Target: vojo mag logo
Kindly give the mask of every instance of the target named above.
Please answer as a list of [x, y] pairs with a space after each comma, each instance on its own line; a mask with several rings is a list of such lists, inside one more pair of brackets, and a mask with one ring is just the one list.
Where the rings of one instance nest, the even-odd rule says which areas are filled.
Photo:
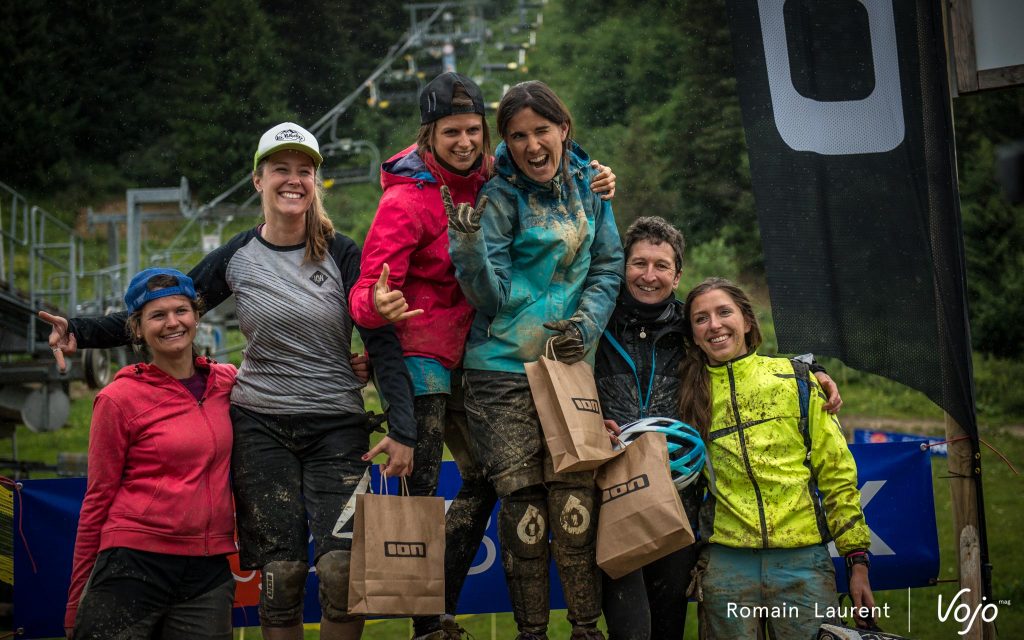
[[427, 555], [427, 546], [425, 543], [416, 541], [385, 541], [384, 546], [384, 553], [385, 557], [394, 557], [425, 558]]
[[577, 410], [582, 411], [600, 414], [600, 406], [598, 400], [593, 398], [581, 398], [573, 397], [572, 401]]
[[607, 503], [613, 500], [648, 487], [650, 486], [649, 479], [647, 474], [642, 474], [623, 482], [609, 487], [603, 490], [602, 495], [602, 502]]

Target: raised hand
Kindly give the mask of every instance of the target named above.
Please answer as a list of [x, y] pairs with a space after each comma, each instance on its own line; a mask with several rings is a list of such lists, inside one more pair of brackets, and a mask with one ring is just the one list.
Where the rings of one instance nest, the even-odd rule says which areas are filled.
[[591, 182], [591, 190], [595, 193], [599, 193], [602, 200], [610, 200], [614, 198], [616, 186], [616, 177], [610, 167], [601, 164], [596, 160], [592, 160], [590, 166], [599, 172]]
[[480, 229], [480, 220], [488, 201], [487, 196], [481, 197], [478, 206], [474, 208], [472, 203], [461, 203], [455, 206], [448, 187], [443, 185], [440, 189], [443, 204], [448, 220], [448, 227], [461, 233], [474, 233]]
[[388, 264], [384, 262], [380, 276], [374, 287], [374, 301], [376, 309], [379, 315], [390, 322], [397, 322], [423, 314], [423, 309], [408, 310], [409, 306], [400, 290], [391, 290], [388, 284], [388, 279], [390, 272]]
[[561, 333], [552, 338], [552, 349], [557, 360], [568, 364], [572, 364], [583, 359], [585, 351], [581, 330], [571, 320], [560, 320], [543, 323], [544, 328]]
[[77, 350], [77, 342], [75, 336], [68, 332], [69, 324], [66, 318], [50, 314], [44, 311], [38, 311], [38, 317], [52, 326], [48, 341], [51, 348], [59, 370], [62, 373], [66, 371], [66, 364], [65, 355], [73, 355]]

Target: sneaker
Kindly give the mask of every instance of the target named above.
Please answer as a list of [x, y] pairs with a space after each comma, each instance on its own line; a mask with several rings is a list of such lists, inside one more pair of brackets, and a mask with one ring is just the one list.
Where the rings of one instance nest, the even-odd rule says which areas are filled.
[[569, 640], [605, 640], [603, 633], [596, 627], [592, 627], [574, 626]]
[[537, 634], [529, 632], [521, 632], [516, 636], [516, 640], [548, 640], [546, 634], [547, 633]]

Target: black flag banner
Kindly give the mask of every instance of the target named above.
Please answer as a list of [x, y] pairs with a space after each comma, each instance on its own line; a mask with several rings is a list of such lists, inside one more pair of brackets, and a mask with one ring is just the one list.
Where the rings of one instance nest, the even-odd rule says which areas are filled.
[[925, 393], [976, 438], [964, 257], [939, 0], [728, 0], [738, 85], [767, 275], [780, 350], [835, 356], [857, 369], [882, 375]]

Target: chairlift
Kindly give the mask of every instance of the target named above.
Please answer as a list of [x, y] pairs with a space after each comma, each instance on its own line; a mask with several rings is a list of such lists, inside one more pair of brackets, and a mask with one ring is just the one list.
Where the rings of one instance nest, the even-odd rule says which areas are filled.
[[[319, 148], [325, 160], [320, 171], [326, 188], [338, 184], [373, 183], [377, 181], [380, 162], [380, 153], [378, 147], [370, 141], [364, 140], [354, 140], [350, 138], [343, 138], [323, 145]], [[326, 161], [330, 157], [330, 162]]]

